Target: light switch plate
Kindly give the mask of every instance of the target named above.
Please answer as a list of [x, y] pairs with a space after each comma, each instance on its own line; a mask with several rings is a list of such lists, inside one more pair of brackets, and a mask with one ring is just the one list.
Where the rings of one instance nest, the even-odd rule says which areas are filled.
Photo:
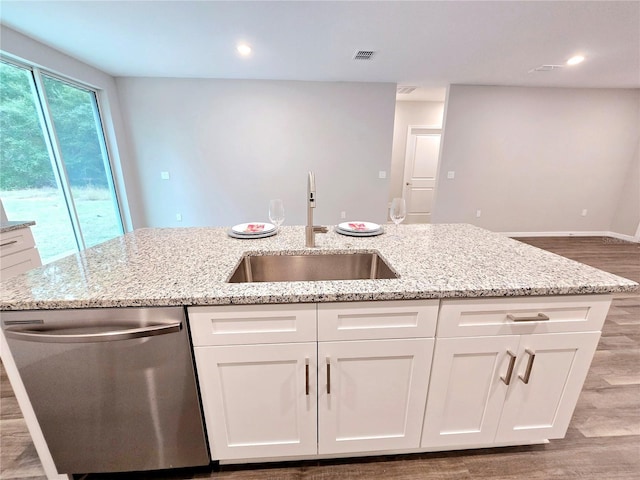
[[447, 179], [454, 179], [455, 175], [455, 171], [448, 171], [447, 174]]
[[379, 179], [385, 179], [387, 175], [387, 172], [385, 171], [379, 171]]
[[161, 179], [166, 180], [168, 180], [170, 177], [169, 172], [165, 171], [161, 171], [163, 172], [160, 172]]

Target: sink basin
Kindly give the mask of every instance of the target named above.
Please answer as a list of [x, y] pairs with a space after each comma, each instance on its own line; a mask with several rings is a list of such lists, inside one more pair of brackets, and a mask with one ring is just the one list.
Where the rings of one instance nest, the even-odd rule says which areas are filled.
[[281, 255], [245, 255], [229, 279], [228, 283], [307, 281], [382, 279], [394, 279], [399, 277], [377, 253], [348, 253], [344, 254]]

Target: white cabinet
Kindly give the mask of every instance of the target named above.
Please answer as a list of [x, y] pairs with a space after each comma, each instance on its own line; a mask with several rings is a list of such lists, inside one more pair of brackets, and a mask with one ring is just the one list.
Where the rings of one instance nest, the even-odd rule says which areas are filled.
[[[216, 460], [263, 459], [386, 450], [415, 449], [419, 447], [434, 344], [434, 338], [403, 338], [435, 333], [438, 300], [415, 302], [358, 302], [346, 304], [190, 307], [188, 313], [212, 458]], [[317, 342], [317, 338], [349, 340]]]
[[454, 447], [462, 445], [479, 445], [493, 442], [499, 421], [507, 388], [500, 376], [506, 373], [509, 362], [508, 351], [517, 352], [518, 336], [499, 337], [451, 338], [437, 339], [422, 438], [422, 447]]
[[319, 454], [329, 454], [411, 449], [419, 447], [432, 358], [438, 307], [438, 300], [420, 301], [332, 303], [318, 304], [318, 374]]
[[600, 332], [533, 335], [522, 336], [517, 353], [515, 365], [495, 439], [496, 442], [524, 442], [564, 437], [587, 374], [600, 337]]
[[316, 343], [246, 345], [196, 347], [195, 352], [212, 458], [217, 459], [236, 459], [316, 454], [317, 448]]
[[319, 371], [319, 453], [324, 454], [409, 449], [419, 447], [433, 348], [434, 339], [395, 339], [368, 341], [321, 342], [318, 347]]
[[535, 443], [564, 436], [590, 365], [611, 299], [609, 295], [486, 299], [471, 299], [199, 307], [188, 308], [188, 312], [212, 459], [231, 462], [345, 456], [361, 453], [410, 452]]
[[35, 247], [35, 242], [30, 227], [25, 227], [0, 233], [0, 279], [4, 280], [22, 273], [42, 265], [38, 250]]
[[[600, 336], [600, 329], [608, 308], [610, 297], [568, 297], [559, 299], [546, 299], [454, 300], [442, 302], [421, 446], [428, 449], [490, 446], [494, 444], [526, 444], [564, 436], [576, 404]], [[478, 336], [468, 337], [463, 335], [470, 331]], [[561, 333], [538, 333], [552, 330]], [[596, 331], [579, 331], [596, 327]]]
[[316, 325], [316, 306], [312, 304], [297, 305], [189, 307], [188, 314], [208, 436], [212, 459], [229, 460], [315, 454], [317, 450]]

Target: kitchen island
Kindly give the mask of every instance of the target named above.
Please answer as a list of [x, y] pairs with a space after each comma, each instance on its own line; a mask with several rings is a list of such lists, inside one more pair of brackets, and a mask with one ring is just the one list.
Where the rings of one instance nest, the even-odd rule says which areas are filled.
[[[471, 225], [401, 225], [399, 238], [387, 234], [369, 238], [347, 237], [332, 231], [317, 236], [317, 248], [304, 248], [304, 226], [283, 227], [274, 237], [252, 240], [241, 240], [228, 237], [226, 228], [141, 229], [31, 271], [2, 284], [0, 310], [18, 310], [105, 307], [249, 304], [452, 298], [587, 294], [602, 294], [636, 290], [636, 283]], [[373, 280], [234, 284], [226, 282], [244, 254], [283, 253], [313, 254], [321, 252], [348, 253], [355, 251], [377, 251], [399, 275], [399, 279]]]
[[[332, 232], [317, 236], [317, 249], [304, 248], [304, 227], [285, 227], [274, 237], [257, 240], [229, 239], [224, 228], [142, 229], [2, 283], [1, 310], [35, 310], [182, 305], [187, 307], [213, 460], [233, 462], [425, 451], [535, 443], [564, 435], [593, 354], [612, 293], [636, 290], [636, 283], [469, 225], [400, 226], [400, 239], [386, 235], [370, 238], [345, 237]], [[399, 279], [233, 284], [226, 282], [244, 254], [291, 253], [306, 254], [376, 251], [399, 274]], [[258, 411], [267, 420], [283, 410], [275, 402], [286, 392], [290, 409], [273, 424], [255, 421], [249, 429], [241, 422]], [[248, 380], [259, 381], [257, 398], [247, 398], [245, 387]], [[378, 400], [364, 404], [357, 392]]]

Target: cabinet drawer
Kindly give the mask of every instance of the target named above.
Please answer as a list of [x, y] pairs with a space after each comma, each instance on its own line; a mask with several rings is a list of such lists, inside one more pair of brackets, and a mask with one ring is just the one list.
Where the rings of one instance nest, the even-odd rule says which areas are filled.
[[32, 248], [36, 245], [30, 228], [20, 228], [20, 229], [4, 232], [0, 234], [0, 255], [1, 257]]
[[29, 249], [5, 256], [0, 259], [0, 278], [2, 281], [42, 265], [38, 250], [35, 248], [29, 248]]
[[353, 340], [434, 337], [436, 328], [439, 300], [421, 300], [417, 301], [400, 301], [337, 303], [318, 303], [318, 341]]
[[602, 328], [612, 297], [608, 295], [584, 296], [527, 297], [491, 299], [459, 299], [443, 300], [440, 310], [437, 333], [438, 337], [483, 336], [488, 335], [530, 334], [590, 331], [598, 331]]
[[316, 304], [280, 304], [278, 305], [255, 305], [188, 307], [188, 315], [194, 346], [219, 345], [260, 344], [292, 342], [301, 342], [316, 341]]

